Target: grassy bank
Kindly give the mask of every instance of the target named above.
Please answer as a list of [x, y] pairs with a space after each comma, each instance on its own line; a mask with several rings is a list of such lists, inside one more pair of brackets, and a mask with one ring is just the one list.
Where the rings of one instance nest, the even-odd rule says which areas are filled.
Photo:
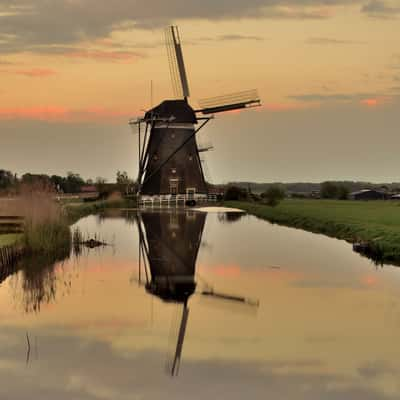
[[1, 234], [0, 237], [0, 248], [4, 246], [7, 246], [15, 244], [21, 236], [21, 234]]
[[101, 212], [107, 209], [114, 208], [136, 208], [137, 204], [136, 200], [119, 199], [117, 200], [109, 200], [92, 202], [86, 203], [82, 202], [74, 203], [70, 203], [65, 205], [65, 211], [67, 218], [68, 223], [71, 225], [79, 220], [79, 219], [92, 214], [96, 214]]
[[400, 207], [398, 202], [382, 201], [359, 202], [355, 201], [311, 200], [285, 200], [275, 208], [256, 203], [244, 202], [227, 202], [226, 205], [243, 209], [252, 214], [268, 221], [317, 233], [321, 233], [333, 237], [346, 240], [353, 243], [361, 241], [369, 243], [382, 262], [388, 262], [400, 264]]

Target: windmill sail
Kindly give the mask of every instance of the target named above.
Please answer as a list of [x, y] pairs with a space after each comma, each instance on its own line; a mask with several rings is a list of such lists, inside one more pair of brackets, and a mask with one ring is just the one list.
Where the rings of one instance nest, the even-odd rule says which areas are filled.
[[258, 90], [254, 89], [252, 90], [244, 91], [210, 98], [201, 100], [199, 102], [201, 109], [195, 112], [201, 112], [204, 114], [211, 114], [228, 111], [252, 107], [262, 105], [257, 91]]
[[185, 335], [189, 313], [189, 307], [188, 309], [187, 304], [185, 301], [183, 309], [181, 321], [179, 329], [178, 337], [176, 347], [175, 353], [171, 368], [171, 375], [174, 376], [178, 375], [183, 346]]
[[178, 27], [174, 26], [169, 26], [171, 27], [166, 28], [165, 35], [166, 44], [169, 62], [171, 76], [174, 93], [177, 98], [182, 98], [186, 99], [190, 95], [188, 82], [185, 68], [183, 56]]

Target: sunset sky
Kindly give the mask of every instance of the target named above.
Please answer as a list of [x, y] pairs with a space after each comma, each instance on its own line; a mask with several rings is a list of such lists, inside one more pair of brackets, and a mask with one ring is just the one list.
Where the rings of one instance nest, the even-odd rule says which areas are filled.
[[197, 1], [168, 0], [0, 0], [0, 166], [21, 174], [28, 171], [58, 174], [74, 171], [86, 178], [101, 176], [113, 181], [117, 170], [126, 170], [131, 177], [137, 174], [137, 138], [128, 127], [128, 120], [150, 107], [150, 80], [154, 88], [153, 105], [173, 96], [163, 35], [163, 28], [173, 23], [179, 25], [192, 97], [189, 102], [196, 108], [198, 99], [258, 87], [263, 106], [248, 111], [218, 115], [199, 136], [199, 140], [212, 143], [215, 149], [207, 155], [207, 174], [215, 184], [232, 180], [273, 181], [320, 181], [330, 179], [381, 181], [400, 181], [398, 150], [400, 146], [399, 124], [400, 114], [400, 0], [209, 0]]

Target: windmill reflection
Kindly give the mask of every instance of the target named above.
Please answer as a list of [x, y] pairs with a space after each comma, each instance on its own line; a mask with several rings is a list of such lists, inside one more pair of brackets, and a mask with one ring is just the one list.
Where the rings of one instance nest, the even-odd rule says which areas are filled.
[[[182, 304], [182, 313], [174, 355], [169, 372], [174, 376], [178, 374], [180, 362], [189, 314], [188, 300], [196, 292], [195, 267], [206, 219], [206, 213], [192, 210], [170, 209], [166, 211], [148, 211], [137, 214], [137, 224], [139, 231], [139, 285], [143, 280], [147, 292], [158, 297], [166, 302]], [[258, 301], [246, 297], [223, 293], [215, 291], [212, 286], [207, 284], [205, 289], [199, 290], [199, 294], [210, 298], [258, 307]]]
[[172, 210], [168, 212], [145, 212], [138, 215], [139, 241], [139, 280], [140, 284], [144, 273], [146, 291], [160, 298], [164, 301], [182, 304], [182, 314], [174, 358], [171, 367], [171, 375], [177, 375], [179, 368], [186, 328], [189, 315], [188, 299], [196, 290], [195, 273], [195, 266], [207, 214], [201, 212]]

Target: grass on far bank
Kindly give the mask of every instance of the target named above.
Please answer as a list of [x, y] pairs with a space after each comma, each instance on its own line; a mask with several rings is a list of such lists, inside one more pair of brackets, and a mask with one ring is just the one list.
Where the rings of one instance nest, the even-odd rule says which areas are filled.
[[393, 201], [350, 201], [328, 200], [307, 200], [287, 199], [274, 208], [259, 203], [245, 202], [225, 202], [226, 205], [242, 209], [256, 216], [271, 222], [319, 233], [353, 242], [361, 241], [370, 243], [381, 256], [383, 262], [392, 262], [400, 265], [400, 203]]
[[11, 233], [13, 234], [0, 234], [0, 248], [6, 246], [12, 245], [16, 243], [21, 237], [21, 234], [17, 234]]

